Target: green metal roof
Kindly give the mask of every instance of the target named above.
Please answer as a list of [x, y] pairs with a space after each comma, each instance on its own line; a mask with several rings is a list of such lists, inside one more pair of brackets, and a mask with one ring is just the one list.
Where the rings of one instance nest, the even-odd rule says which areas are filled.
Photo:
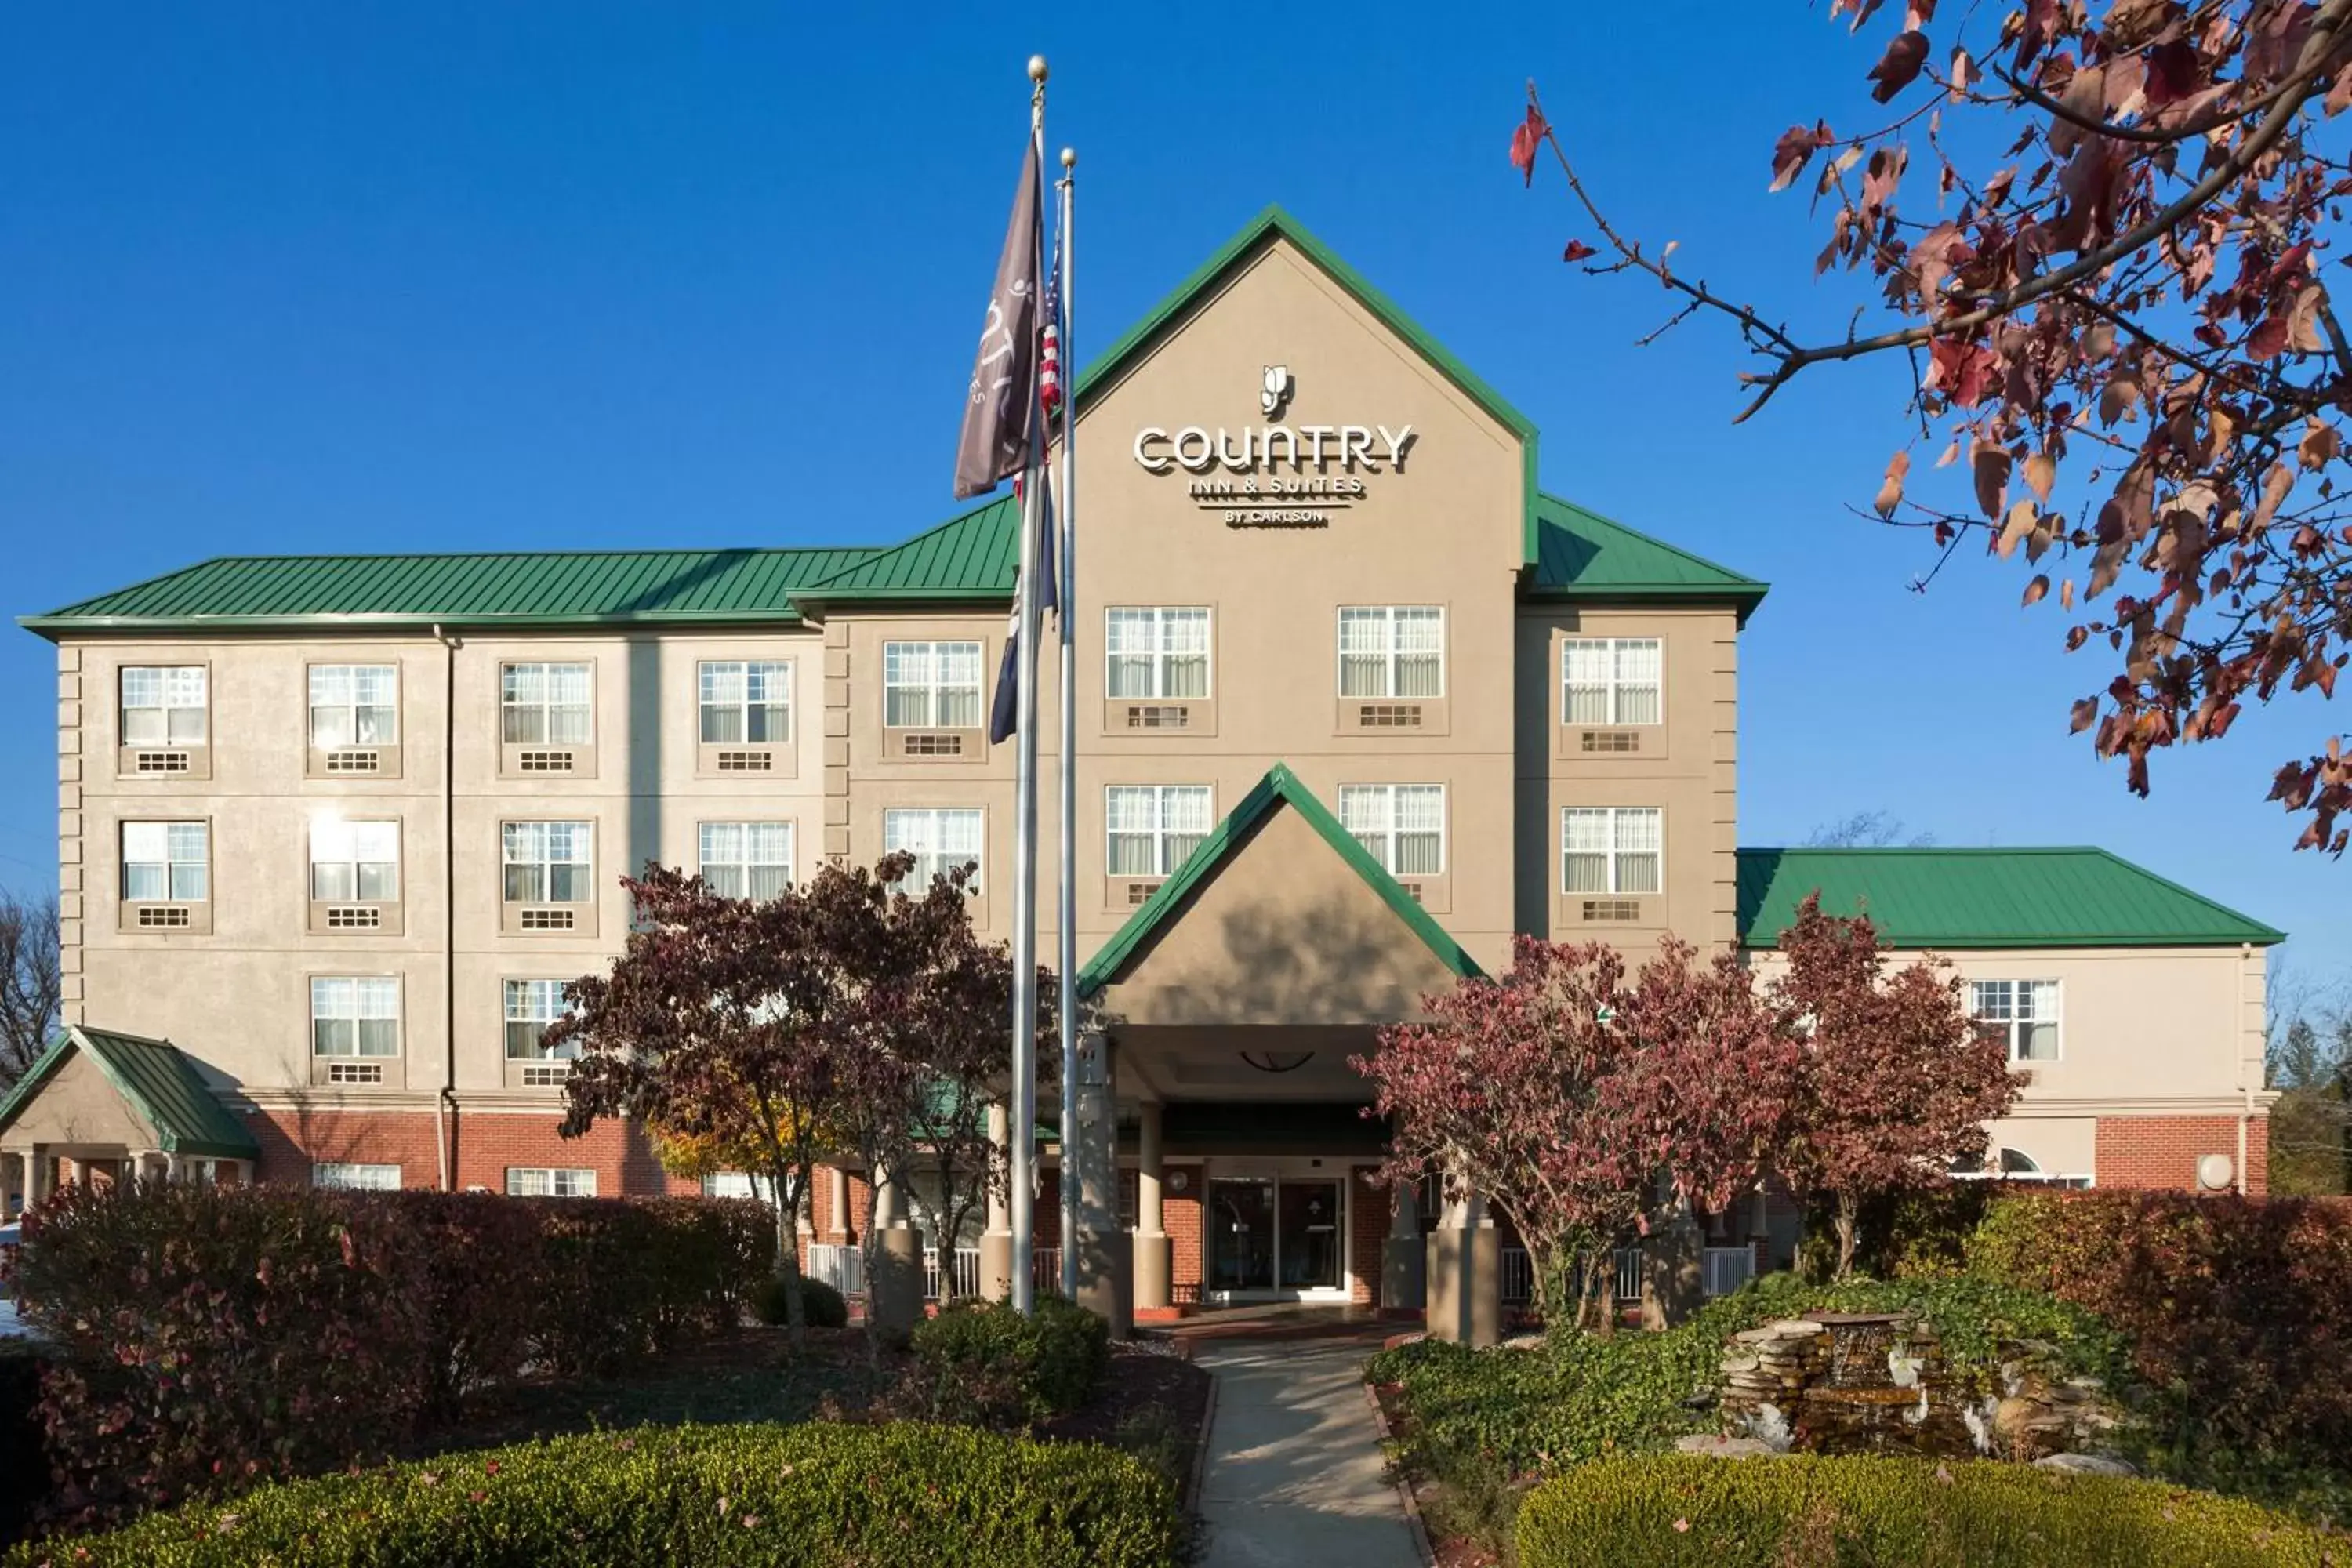
[[1519, 439], [1522, 450], [1525, 559], [1531, 565], [1538, 559], [1538, 431], [1530, 420], [1281, 207], [1271, 204], [1122, 335], [1078, 376], [1073, 395], [1079, 409], [1172, 331], [1194, 304], [1219, 285], [1228, 273], [1277, 238], [1287, 241], [1358, 302]]
[[85, 1051], [96, 1060], [117, 1090], [155, 1131], [163, 1152], [204, 1158], [258, 1160], [259, 1148], [247, 1128], [208, 1089], [188, 1057], [168, 1042], [80, 1026], [69, 1026], [0, 1103], [0, 1127], [7, 1124], [37, 1096], [40, 1089], [73, 1051]]
[[1737, 903], [1741, 942], [1749, 948], [1773, 948], [1805, 897], [1819, 890], [1824, 911], [1842, 916], [1866, 912], [1889, 944], [1902, 948], [1968, 949], [2270, 944], [2286, 940], [2283, 933], [2096, 847], [1929, 848], [1741, 848], [1738, 854]]
[[1558, 497], [1545, 494], [1538, 501], [1538, 549], [1528, 590], [1531, 596], [1565, 599], [1646, 600], [1727, 600], [1737, 605], [1741, 625], [1768, 591], [1768, 584], [1742, 575]]
[[227, 629], [261, 629], [330, 622], [335, 625], [554, 626], [635, 623], [791, 621], [800, 618], [793, 593], [809, 584], [840, 573], [877, 552], [868, 548], [744, 549], [330, 556], [233, 556], [210, 560], [22, 621], [35, 631], [202, 626]]
[[1433, 917], [1381, 866], [1284, 763], [1276, 763], [1217, 827], [1200, 843], [1175, 873], [1159, 886], [1079, 973], [1076, 988], [1081, 996], [1092, 997], [1115, 980], [1119, 971], [1142, 945], [1176, 918], [1182, 902], [1247, 842], [1257, 825], [1280, 805], [1295, 809], [1456, 976], [1478, 973], [1478, 966]]
[[1013, 591], [1019, 557], [1019, 503], [1008, 493], [983, 503], [897, 546], [866, 552], [864, 559], [805, 586], [794, 596], [812, 605], [835, 600], [867, 599], [1008, 598]]

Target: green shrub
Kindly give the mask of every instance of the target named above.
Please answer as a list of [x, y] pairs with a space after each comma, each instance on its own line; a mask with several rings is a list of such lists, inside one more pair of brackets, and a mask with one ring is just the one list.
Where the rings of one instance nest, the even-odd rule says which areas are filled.
[[[804, 1321], [808, 1327], [834, 1329], [845, 1328], [849, 1321], [846, 1299], [831, 1284], [803, 1276], [801, 1283]], [[761, 1323], [782, 1326], [788, 1321], [783, 1282], [772, 1272], [761, 1275], [750, 1289], [750, 1305]]]
[[1845, 1568], [2290, 1568], [2352, 1560], [2340, 1538], [2326, 1538], [2254, 1505], [2149, 1481], [2062, 1475], [2000, 1462], [1803, 1457], [1743, 1461], [1671, 1456], [1612, 1460], [1584, 1467], [1544, 1484], [1528, 1496], [1517, 1515], [1517, 1545], [1520, 1568], [1774, 1568], [1791, 1563], [1833, 1563]]
[[1108, 1368], [1108, 1324], [1094, 1314], [1066, 1300], [1049, 1297], [1039, 1300], [1034, 1316], [1024, 1317], [1004, 1302], [956, 1301], [916, 1326], [911, 1338], [912, 1363], [892, 1405], [902, 1413], [958, 1423], [1004, 1428], [1079, 1407], [1096, 1392]]
[[635, 1429], [439, 1458], [362, 1473], [266, 1486], [230, 1504], [205, 1504], [151, 1517], [112, 1534], [21, 1546], [5, 1558], [9, 1568], [530, 1568], [558, 1563], [634, 1568], [918, 1568], [948, 1563], [1049, 1568], [1081, 1563], [1112, 1568], [1173, 1568], [1180, 1515], [1173, 1489], [1145, 1467], [1110, 1450], [940, 1427], [813, 1425]]
[[740, 1323], [744, 1283], [772, 1260], [772, 1216], [751, 1201], [517, 1200], [484, 1194], [373, 1193], [124, 1183], [103, 1188], [68, 1187], [26, 1218], [14, 1272], [24, 1312], [58, 1353], [44, 1375], [42, 1412], [50, 1457], [63, 1476], [56, 1508], [84, 1522], [244, 1488], [272, 1478], [372, 1461], [449, 1416], [474, 1388], [513, 1378], [530, 1361], [558, 1372], [609, 1368], [691, 1336]]

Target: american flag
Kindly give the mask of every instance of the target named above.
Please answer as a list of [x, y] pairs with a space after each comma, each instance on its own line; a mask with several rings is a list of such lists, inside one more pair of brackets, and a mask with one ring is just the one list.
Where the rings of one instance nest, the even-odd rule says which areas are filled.
[[1058, 281], [1061, 266], [1059, 239], [1045, 284], [1039, 374], [1039, 396], [1049, 423], [1059, 412], [1062, 396], [1060, 353], [1061, 313], [1058, 294]]

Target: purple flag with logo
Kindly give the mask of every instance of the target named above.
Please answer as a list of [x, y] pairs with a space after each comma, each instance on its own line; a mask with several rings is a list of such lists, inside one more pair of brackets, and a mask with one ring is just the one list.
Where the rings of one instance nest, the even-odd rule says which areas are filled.
[[1021, 471], [1029, 460], [1036, 407], [1038, 277], [1042, 190], [1038, 147], [1033, 135], [1026, 147], [1009, 225], [976, 354], [958, 447], [953, 494], [961, 500], [985, 493], [1004, 478]]

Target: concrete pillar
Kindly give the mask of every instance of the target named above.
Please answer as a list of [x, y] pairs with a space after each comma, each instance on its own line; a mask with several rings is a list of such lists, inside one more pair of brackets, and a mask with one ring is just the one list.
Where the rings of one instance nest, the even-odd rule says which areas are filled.
[[20, 1212], [25, 1201], [26, 1157], [16, 1152], [0, 1153], [0, 1210], [5, 1210], [4, 1217], [13, 1219]]
[[1485, 1348], [1500, 1342], [1500, 1237], [1486, 1216], [1484, 1203], [1464, 1184], [1449, 1179], [1440, 1224], [1427, 1243], [1425, 1323], [1428, 1337]]
[[1150, 1100], [1139, 1107], [1137, 1227], [1133, 1240], [1133, 1306], [1138, 1310], [1164, 1310], [1172, 1304], [1172, 1247], [1165, 1231], [1162, 1187], [1162, 1105]]
[[1098, 1032], [1088, 1032], [1080, 1041], [1076, 1135], [1065, 1129], [1061, 1180], [1076, 1180], [1078, 1236], [1064, 1238], [1064, 1246], [1076, 1246], [1077, 1300], [1107, 1321], [1114, 1339], [1126, 1339], [1131, 1332], [1133, 1245], [1119, 1226], [1118, 1210], [1117, 1114], [1109, 1039]]
[[1643, 1281], [1641, 1307], [1643, 1328], [1655, 1330], [1673, 1326], [1682, 1321], [1704, 1301], [1704, 1232], [1686, 1203], [1681, 1204], [1653, 1229], [1643, 1244]]
[[1012, 1247], [1009, 1199], [1003, 1186], [1009, 1170], [1009, 1114], [1003, 1103], [991, 1103], [987, 1109], [988, 1133], [992, 1151], [986, 1200], [986, 1226], [980, 1242], [979, 1294], [982, 1300], [1003, 1300], [1010, 1297], [1012, 1283]]
[[1381, 1301], [1384, 1310], [1420, 1311], [1426, 1307], [1427, 1253], [1421, 1226], [1417, 1186], [1406, 1182], [1394, 1188], [1391, 1230], [1384, 1243]]
[[925, 1300], [920, 1234], [908, 1225], [906, 1198], [890, 1172], [879, 1170], [873, 1174], [873, 1216], [869, 1222], [877, 1246], [871, 1254], [872, 1275], [867, 1281], [867, 1310], [886, 1337], [907, 1333], [923, 1312]]
[[35, 1143], [26, 1155], [25, 1203], [27, 1208], [37, 1207], [51, 1194], [50, 1161], [45, 1145]]

